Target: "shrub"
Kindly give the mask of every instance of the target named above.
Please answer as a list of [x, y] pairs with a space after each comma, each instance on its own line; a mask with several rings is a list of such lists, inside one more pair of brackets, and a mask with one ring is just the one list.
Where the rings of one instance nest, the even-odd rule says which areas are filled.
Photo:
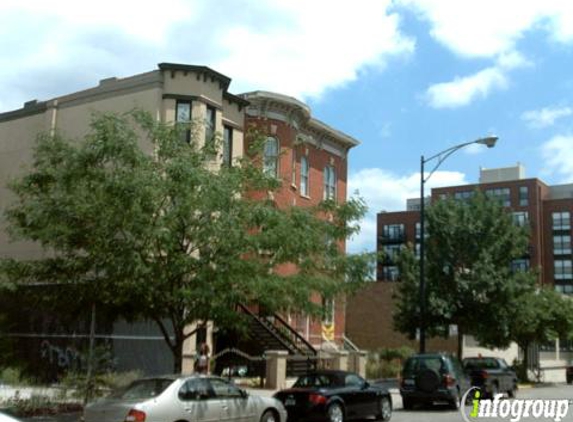
[[385, 348], [369, 353], [367, 357], [366, 370], [366, 376], [371, 379], [386, 378], [394, 378], [399, 377], [403, 362], [409, 356], [415, 352], [409, 347], [404, 346], [399, 348]]
[[2, 403], [11, 411], [9, 412], [19, 417], [25, 417], [47, 415], [51, 415], [55, 414], [82, 410], [81, 404], [77, 403], [61, 402], [44, 395], [33, 395], [32, 397], [25, 399], [20, 398], [19, 394], [18, 394]]
[[0, 372], [0, 383], [11, 385], [18, 385], [25, 386], [35, 384], [33, 379], [24, 375], [22, 369], [18, 367], [5, 367]]
[[70, 372], [65, 375], [61, 381], [62, 386], [69, 390], [73, 391], [72, 397], [83, 398], [87, 395], [91, 398], [100, 397], [107, 394], [111, 391], [128, 385], [135, 380], [142, 377], [141, 371], [130, 371], [128, 372], [110, 372], [93, 375], [90, 387], [87, 384], [87, 378], [85, 373], [81, 373]]

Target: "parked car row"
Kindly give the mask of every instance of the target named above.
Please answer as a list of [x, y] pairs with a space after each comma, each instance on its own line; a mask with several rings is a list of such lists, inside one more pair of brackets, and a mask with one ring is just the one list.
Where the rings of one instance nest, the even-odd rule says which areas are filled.
[[[212, 421], [271, 422], [342, 422], [356, 420], [374, 419], [385, 422], [391, 419], [393, 408], [392, 398], [387, 388], [380, 385], [372, 385], [355, 373], [335, 370], [316, 370], [299, 377], [292, 387], [278, 392], [272, 397], [253, 395], [238, 387], [230, 380], [215, 376], [201, 375], [184, 376], [174, 375], [140, 379], [104, 398], [88, 404], [84, 410], [83, 421], [88, 422], [195, 422]], [[517, 376], [504, 360], [496, 357], [480, 357], [466, 358], [461, 362], [453, 356], [445, 353], [415, 354], [405, 361], [399, 388], [404, 409], [408, 410], [419, 404], [447, 403], [452, 409], [458, 409], [465, 392], [473, 386], [480, 389], [483, 397], [492, 397], [500, 393], [506, 393], [510, 398], [515, 396], [517, 389]], [[0, 412], [0, 422], [20, 422], [16, 419]], [[567, 383], [573, 381], [573, 365], [567, 368]]]
[[84, 411], [84, 422], [192, 422], [213, 421], [270, 422], [287, 422], [308, 421], [342, 422], [373, 417], [381, 421], [389, 421], [392, 414], [392, 403], [391, 396], [387, 389], [371, 385], [355, 373], [341, 371], [315, 371], [300, 377], [291, 388], [276, 393], [274, 397], [264, 397], [250, 394], [234, 385], [231, 381], [219, 377], [202, 375], [152, 377], [138, 380], [105, 398], [87, 405]]
[[403, 368], [400, 386], [400, 391], [405, 409], [410, 409], [419, 404], [425, 404], [444, 403], [455, 409], [459, 408], [464, 394], [470, 387], [476, 387], [480, 389], [482, 398], [493, 397], [499, 393], [505, 393], [510, 397], [514, 397], [517, 390], [517, 375], [502, 358], [485, 357], [465, 358], [462, 363], [454, 356], [444, 353], [415, 354], [406, 360]]

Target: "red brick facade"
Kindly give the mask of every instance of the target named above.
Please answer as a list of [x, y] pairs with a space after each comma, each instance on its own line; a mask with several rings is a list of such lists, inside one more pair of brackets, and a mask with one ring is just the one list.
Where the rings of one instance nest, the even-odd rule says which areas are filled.
[[[278, 176], [282, 183], [280, 189], [274, 193], [273, 199], [280, 208], [295, 206], [308, 207], [318, 205], [325, 197], [324, 171], [327, 166], [334, 168], [336, 176], [336, 200], [343, 203], [346, 199], [347, 183], [347, 150], [356, 144], [351, 138], [337, 139], [335, 132], [322, 123], [316, 124], [309, 114], [309, 110], [302, 103], [290, 98], [267, 93], [254, 93], [244, 96], [252, 105], [247, 111], [245, 128], [255, 128], [259, 131], [278, 140], [280, 150], [278, 168]], [[345, 318], [346, 303], [344, 297], [334, 301], [333, 324], [327, 322], [309, 318], [303, 315], [285, 315], [288, 322], [312, 344], [319, 347], [326, 341], [338, 344], [342, 343], [346, 327]], [[308, 183], [308, 196], [301, 191], [301, 158], [305, 156], [309, 166]], [[286, 275], [297, 270], [294, 266], [283, 266], [277, 270]], [[318, 294], [313, 300], [322, 300]], [[339, 246], [344, 249], [343, 243]]]
[[[431, 200], [435, 201], [447, 196], [470, 194], [476, 190], [491, 193], [495, 189], [504, 196], [503, 201], [508, 211], [526, 217], [526, 224], [530, 230], [530, 245], [522, 260], [523, 264], [539, 271], [538, 283], [552, 285], [568, 294], [573, 294], [573, 276], [570, 271], [572, 258], [571, 249], [571, 216], [573, 216], [573, 185], [549, 186], [538, 179], [530, 178], [432, 189]], [[392, 326], [393, 294], [396, 285], [389, 278], [391, 262], [384, 258], [379, 264], [377, 270], [378, 282], [369, 287], [350, 300], [347, 309], [347, 333], [358, 346], [367, 348], [394, 347], [401, 345], [409, 345], [417, 347], [417, 343], [408, 341], [404, 336], [394, 331]], [[419, 210], [379, 213], [377, 217], [377, 251], [396, 246], [419, 243], [419, 233], [416, 233], [416, 227], [419, 222]], [[435, 347], [442, 349], [455, 350], [456, 339], [452, 338], [443, 343], [428, 344], [431, 351]], [[564, 213], [563, 229], [556, 228], [553, 221], [553, 213]], [[557, 278], [555, 273], [556, 260], [562, 266], [561, 273]], [[391, 232], [392, 236], [388, 236], [388, 226], [401, 225]], [[555, 244], [557, 238], [566, 246], [558, 249]]]

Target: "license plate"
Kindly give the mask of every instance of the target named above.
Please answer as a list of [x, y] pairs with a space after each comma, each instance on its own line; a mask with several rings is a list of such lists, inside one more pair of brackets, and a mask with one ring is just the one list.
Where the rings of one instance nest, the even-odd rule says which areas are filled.
[[404, 381], [404, 385], [408, 386], [412, 386], [415, 385], [415, 380], [411, 379], [405, 379]]
[[285, 401], [285, 406], [294, 406], [296, 403], [296, 399], [295, 401], [294, 397], [288, 397]]

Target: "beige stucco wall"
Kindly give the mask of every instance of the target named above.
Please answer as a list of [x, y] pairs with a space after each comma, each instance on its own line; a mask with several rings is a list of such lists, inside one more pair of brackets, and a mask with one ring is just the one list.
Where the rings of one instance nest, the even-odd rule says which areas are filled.
[[50, 131], [46, 123], [46, 113], [41, 113], [19, 119], [0, 123], [0, 256], [18, 258], [38, 256], [41, 252], [40, 248], [29, 242], [16, 242], [10, 243], [6, 231], [6, 222], [3, 214], [5, 209], [13, 200], [14, 196], [6, 186], [9, 181], [26, 172], [32, 160], [32, 148], [35, 144], [38, 134]]
[[[79, 139], [86, 135], [90, 130], [89, 126], [93, 118], [94, 113], [105, 112], [123, 113], [135, 109], [140, 109], [149, 112], [153, 117], [160, 119], [162, 103], [161, 96], [162, 92], [160, 88], [152, 88], [146, 90], [116, 95], [109, 95], [104, 98], [93, 101], [89, 101], [69, 106], [65, 103], [60, 105], [57, 111], [56, 118], [56, 128], [58, 132], [67, 138], [75, 139]], [[147, 152], [151, 152], [149, 144], [142, 143], [142, 146]]]
[[[164, 98], [165, 94], [194, 97], [192, 113], [194, 119], [198, 122], [198, 138], [204, 140], [204, 121], [207, 103], [217, 106], [216, 121], [216, 131], [223, 135], [223, 120], [233, 123], [233, 158], [240, 157], [243, 153], [243, 139], [244, 109], [240, 110], [238, 105], [223, 99], [223, 88], [218, 80], [202, 75], [198, 78], [194, 72], [173, 71], [156, 71], [122, 79], [102, 81], [97, 87], [63, 96], [48, 102], [48, 109], [44, 112], [7, 121], [0, 121], [0, 257], [33, 258], [43, 253], [38, 246], [29, 242], [10, 243], [5, 229], [6, 225], [1, 215], [8, 204], [13, 201], [13, 197], [6, 187], [7, 181], [23, 173], [31, 163], [33, 146], [39, 133], [49, 133], [54, 129], [60, 134], [69, 139], [80, 139], [89, 132], [89, 126], [94, 112], [124, 112], [137, 108], [150, 112], [156, 119], [172, 123], [175, 119], [175, 98]], [[215, 168], [220, 164], [222, 155], [218, 154], [216, 160], [208, 166]], [[143, 149], [151, 153], [151, 144], [142, 143]]]
[[195, 96], [201, 96], [216, 103], [220, 106], [222, 106], [223, 91], [218, 80], [213, 80], [209, 77], [198, 76], [193, 72], [189, 72], [177, 71], [173, 72], [169, 71], [164, 71], [164, 92], [167, 94], [171, 94]]

